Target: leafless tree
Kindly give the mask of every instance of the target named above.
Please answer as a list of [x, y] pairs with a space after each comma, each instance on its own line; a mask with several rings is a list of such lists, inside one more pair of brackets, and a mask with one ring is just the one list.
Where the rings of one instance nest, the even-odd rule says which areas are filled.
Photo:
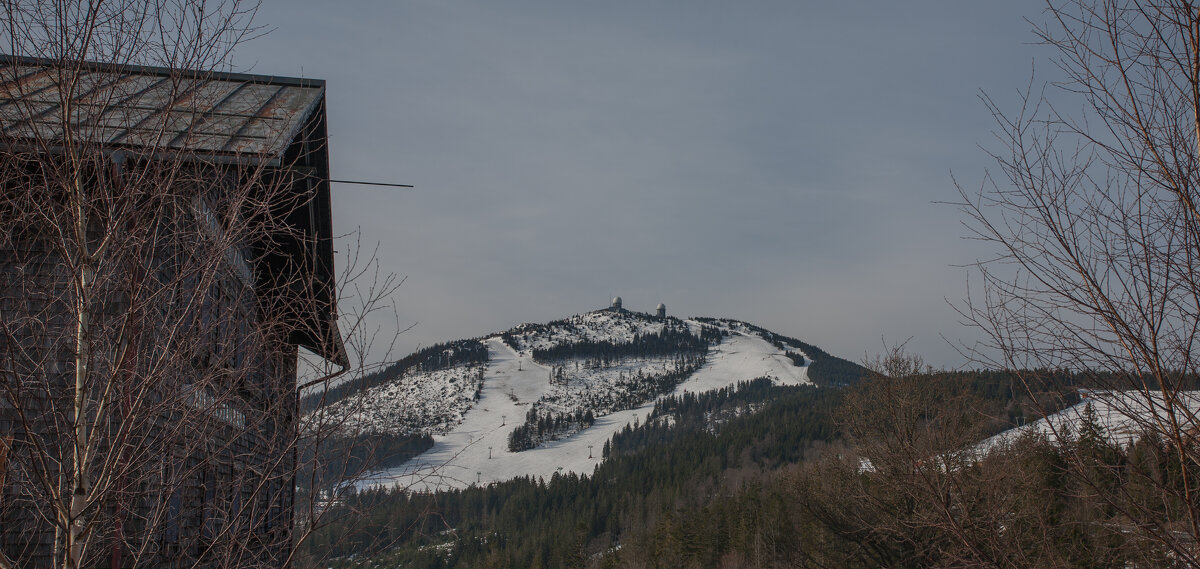
[[[977, 190], [959, 187], [973, 235], [994, 247], [996, 256], [976, 266], [980, 281], [960, 309], [968, 323], [982, 331], [986, 340], [969, 350], [976, 362], [1012, 370], [1064, 369], [1086, 373], [1094, 387], [1121, 393], [1109, 396], [1117, 414], [1131, 419], [1140, 433], [1160, 442], [1164, 461], [1176, 463], [1167, 477], [1111, 468], [1107, 475], [1129, 477], [1101, 495], [1112, 511], [1104, 523], [1166, 549], [1186, 567], [1200, 564], [1200, 456], [1196, 397], [1200, 327], [1200, 80], [1200, 6], [1190, 1], [1056, 0], [1048, 3], [1046, 23], [1035, 32], [1053, 54], [1054, 67], [1061, 80], [1024, 92], [1023, 103], [1014, 114], [985, 98], [997, 121], [996, 173]], [[1079, 480], [1098, 488], [1094, 470], [1077, 455], [1071, 470]], [[1021, 371], [1033, 391], [1038, 372]], [[1152, 495], [1136, 494], [1132, 488], [1153, 487]]]
[[[324, 141], [323, 133], [281, 132], [263, 119], [271, 99], [215, 152], [211, 141], [226, 116], [202, 100], [203, 86], [219, 82], [237, 45], [260, 33], [254, 1], [13, 1], [0, 2], [4, 17], [0, 37], [11, 55], [0, 68], [0, 390], [0, 566], [282, 566], [293, 562], [297, 545], [314, 525], [324, 504], [312, 493], [297, 501], [296, 486], [305, 446], [337, 426], [305, 424], [297, 412], [297, 346], [310, 346], [323, 357], [304, 358], [302, 375], [318, 385], [344, 373], [370, 338], [355, 331], [398, 284], [386, 275], [366, 284], [344, 325], [353, 341], [344, 344], [335, 324], [337, 292], [330, 287], [331, 262], [318, 253], [329, 245], [312, 213], [329, 182], [314, 178], [313, 156], [324, 156], [324, 147], [290, 146], [269, 160], [241, 139]], [[154, 87], [127, 78], [155, 74]]]
[[[1146, 542], [1112, 516], [1109, 499], [1093, 489], [1119, 487], [1122, 481], [1103, 477], [1111, 463], [1102, 456], [1110, 447], [1084, 429], [1068, 445], [1036, 435], [1023, 436], [1002, 445], [980, 444], [1001, 428], [1003, 410], [1010, 402], [980, 397], [978, 389], [1007, 374], [926, 372], [920, 359], [895, 346], [873, 361], [874, 372], [848, 391], [840, 414], [846, 446], [801, 466], [793, 474], [795, 497], [805, 515], [812, 547], [805, 552], [815, 566], [920, 567], [1161, 567], [1173, 564], [1165, 548]], [[1087, 450], [1096, 451], [1093, 461], [1070, 465], [1075, 476], [1064, 476], [1064, 459], [1088, 454]], [[1083, 467], [1094, 467], [1098, 472], [1087, 473]]]

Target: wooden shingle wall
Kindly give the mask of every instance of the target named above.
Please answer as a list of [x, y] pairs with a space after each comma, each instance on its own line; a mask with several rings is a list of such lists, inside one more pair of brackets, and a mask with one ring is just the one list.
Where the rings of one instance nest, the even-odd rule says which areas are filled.
[[[147, 265], [163, 289], [157, 299], [135, 310], [125, 283], [134, 282], [113, 268], [93, 319], [97, 337], [137, 321], [136, 355], [128, 360], [102, 354], [92, 366], [92, 373], [119, 378], [114, 385], [151, 385], [147, 402], [128, 403], [118, 393], [113, 404], [153, 411], [153, 417], [139, 417], [139, 431], [121, 447], [102, 448], [123, 472], [111, 481], [111, 492], [94, 512], [95, 536], [88, 550], [89, 565], [100, 567], [166, 567], [279, 566], [291, 540], [295, 454], [295, 346], [270, 339], [280, 336], [259, 312], [258, 294], [240, 262], [253, 256], [247, 244], [240, 242], [214, 255], [222, 259], [209, 274], [185, 275], [196, 267], [185, 259], [203, 245], [203, 217], [186, 203], [161, 222], [163, 245], [153, 253]], [[40, 489], [47, 483], [64, 493], [70, 480], [54, 464], [71, 465], [70, 401], [75, 362], [69, 268], [62, 255], [34, 230], [0, 242], [0, 456], [0, 551], [24, 567], [52, 567], [60, 531]], [[119, 412], [97, 428], [120, 434], [123, 420]], [[173, 339], [166, 330], [184, 330]]]

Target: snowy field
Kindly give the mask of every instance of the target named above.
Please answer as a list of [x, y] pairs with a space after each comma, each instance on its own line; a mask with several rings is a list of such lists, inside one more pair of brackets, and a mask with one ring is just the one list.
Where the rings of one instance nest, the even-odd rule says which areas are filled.
[[[605, 442], [628, 424], [645, 421], [653, 406], [652, 400], [638, 407], [598, 416], [592, 427], [560, 440], [546, 443], [535, 449], [514, 453], [507, 451], [508, 434], [522, 422], [532, 403], [554, 392], [557, 387], [549, 384], [550, 368], [533, 362], [527, 355], [515, 351], [495, 336], [487, 341], [489, 356], [480, 399], [463, 414], [462, 422], [443, 435], [435, 436], [434, 448], [401, 466], [377, 473], [361, 485], [393, 485], [416, 491], [458, 488], [527, 476], [549, 478], [556, 472], [590, 474], [601, 460], [601, 450]], [[734, 330], [722, 342], [709, 350], [706, 364], [677, 387], [675, 394], [709, 391], [759, 377], [772, 377], [780, 385], [808, 384], [807, 367], [798, 367], [779, 349], [756, 335]], [[610, 329], [606, 335], [632, 336], [633, 330]], [[542, 346], [543, 337], [530, 344]], [[699, 326], [696, 322], [689, 321], [688, 326]], [[575, 318], [597, 318], [590, 315]]]

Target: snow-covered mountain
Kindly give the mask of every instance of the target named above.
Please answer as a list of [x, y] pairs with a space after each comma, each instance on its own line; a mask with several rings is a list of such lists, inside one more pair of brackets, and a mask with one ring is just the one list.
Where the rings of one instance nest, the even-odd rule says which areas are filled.
[[656, 399], [664, 395], [707, 391], [766, 376], [781, 385], [808, 384], [813, 357], [841, 361], [812, 346], [736, 320], [699, 318], [693, 319], [654, 316], [613, 307], [545, 324], [525, 324], [501, 333], [457, 342], [410, 359], [356, 391], [314, 412], [344, 419], [361, 433], [396, 436], [430, 434], [435, 442], [426, 452], [400, 465], [374, 474], [363, 485], [399, 485], [415, 491], [454, 488], [523, 476], [550, 477], [557, 472], [590, 473], [600, 460], [603, 444], [628, 424], [644, 421]]

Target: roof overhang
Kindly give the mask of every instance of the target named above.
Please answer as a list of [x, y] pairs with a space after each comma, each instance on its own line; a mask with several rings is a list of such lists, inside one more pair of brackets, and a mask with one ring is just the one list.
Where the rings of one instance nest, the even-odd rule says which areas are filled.
[[[344, 367], [350, 365], [337, 323], [336, 295], [324, 80], [189, 70], [90, 62], [71, 62], [67, 67], [57, 61], [0, 54], [0, 129], [5, 147], [57, 154], [63, 152], [64, 130], [105, 152], [138, 160], [180, 160], [233, 168], [252, 168], [287, 184], [295, 197], [281, 216], [289, 227], [278, 236], [264, 236], [256, 271], [260, 293], [272, 294], [270, 287], [287, 281], [290, 291], [275, 290], [274, 298], [298, 300], [282, 308], [291, 324], [288, 340]], [[71, 100], [72, 115], [64, 121], [62, 103]], [[68, 81], [71, 85], [69, 96], [61, 92]], [[280, 279], [271, 276], [281, 271], [290, 273]]]

